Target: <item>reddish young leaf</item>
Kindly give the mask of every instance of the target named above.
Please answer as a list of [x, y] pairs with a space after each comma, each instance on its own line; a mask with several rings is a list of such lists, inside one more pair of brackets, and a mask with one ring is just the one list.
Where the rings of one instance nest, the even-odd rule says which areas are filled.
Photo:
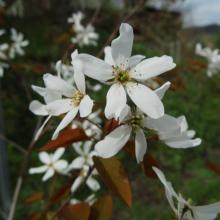
[[92, 206], [89, 220], [109, 220], [111, 218], [112, 212], [112, 199], [111, 195], [106, 195], [101, 197], [92, 205]]
[[59, 214], [63, 219], [68, 220], [87, 220], [89, 219], [90, 211], [90, 206], [86, 203], [81, 203], [73, 205], [68, 205], [64, 206], [62, 210], [61, 210]]
[[104, 128], [104, 133], [107, 134], [109, 133], [119, 126], [119, 122], [117, 120], [113, 119], [109, 120], [108, 120], [105, 125]]
[[26, 198], [25, 201], [25, 203], [30, 204], [37, 202], [41, 200], [42, 200], [43, 197], [43, 193], [41, 192], [36, 192]]
[[220, 164], [216, 164], [208, 161], [207, 160], [206, 165], [209, 169], [213, 171], [217, 174], [220, 175]]
[[27, 219], [28, 220], [41, 220], [41, 214], [37, 213], [34, 213], [30, 215]]
[[157, 167], [159, 166], [157, 161], [156, 160], [153, 156], [149, 154], [145, 154], [142, 164], [142, 167], [144, 171], [146, 176], [153, 178], [157, 178], [157, 175], [155, 173], [152, 168], [153, 166]]
[[65, 147], [70, 144], [75, 142], [88, 140], [89, 138], [85, 133], [83, 129], [77, 128], [75, 129], [67, 129], [60, 133], [60, 134], [57, 138], [57, 139], [50, 141], [44, 146], [39, 150], [43, 151], [47, 151], [54, 150], [61, 147]]
[[131, 207], [132, 201], [132, 195], [130, 183], [127, 175], [123, 166], [119, 160], [115, 157], [110, 157], [112, 158], [105, 159], [98, 157], [93, 157], [95, 166], [104, 182], [110, 190], [114, 193], [125, 202], [125, 204], [129, 207]]

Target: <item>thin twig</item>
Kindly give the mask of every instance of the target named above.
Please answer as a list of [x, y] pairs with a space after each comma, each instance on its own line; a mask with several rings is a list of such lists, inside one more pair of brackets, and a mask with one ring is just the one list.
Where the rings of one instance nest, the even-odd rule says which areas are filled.
[[5, 141], [13, 146], [22, 153], [24, 153], [25, 155], [26, 152], [24, 148], [23, 147], [12, 140], [11, 140], [3, 135], [4, 134], [0, 134], [0, 139], [4, 140]]

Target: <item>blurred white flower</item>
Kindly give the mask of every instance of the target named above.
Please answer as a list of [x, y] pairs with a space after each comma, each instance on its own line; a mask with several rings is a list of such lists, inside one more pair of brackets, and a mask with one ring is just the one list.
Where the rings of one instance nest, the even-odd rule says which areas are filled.
[[7, 60], [7, 51], [9, 47], [10, 46], [6, 43], [4, 43], [0, 45], [0, 59], [5, 60]]
[[9, 58], [13, 59], [13, 57], [14, 59], [17, 53], [19, 55], [22, 56], [26, 53], [25, 52], [23, 48], [24, 47], [28, 46], [29, 42], [28, 40], [24, 40], [24, 35], [22, 33], [18, 33], [13, 27], [11, 30], [11, 37], [12, 43], [9, 49]]
[[178, 220], [213, 220], [217, 218], [217, 214], [220, 213], [220, 202], [214, 203], [210, 205], [198, 206], [191, 205], [189, 201], [187, 201], [183, 198], [181, 194], [177, 195], [177, 194], [173, 188], [171, 182], [167, 181], [165, 176], [162, 171], [155, 167], [153, 167], [153, 169], [157, 175], [159, 179], [164, 186], [167, 199]]
[[65, 149], [64, 148], [60, 148], [57, 150], [52, 154], [48, 154], [47, 152], [43, 152], [39, 153], [39, 158], [42, 163], [46, 165], [44, 165], [39, 167], [29, 169], [29, 174], [34, 174], [45, 173], [42, 179], [44, 181], [46, 181], [53, 176], [56, 172], [59, 173], [63, 173], [63, 171], [67, 168], [68, 164], [66, 160], [60, 159], [64, 153], [65, 151]]
[[97, 41], [99, 37], [98, 33], [95, 32], [95, 28], [90, 24], [87, 24], [87, 26], [84, 26], [81, 22], [84, 17], [84, 14], [81, 12], [77, 12], [79, 13], [73, 13], [71, 17], [68, 18], [68, 23], [72, 23], [73, 25], [73, 29], [75, 33], [75, 36], [71, 38], [72, 43], [77, 44], [81, 47], [84, 46], [92, 45], [95, 46], [97, 45]]
[[158, 132], [159, 138], [162, 141], [166, 143], [169, 147], [174, 148], [188, 148], [195, 147], [201, 144], [201, 139], [199, 138], [192, 139], [195, 135], [195, 131], [193, 130], [188, 130], [188, 124], [186, 119], [185, 116], [181, 116], [177, 118], [174, 117], [166, 114], [164, 116], [158, 119], [154, 119], [148, 118], [146, 122], [146, 126], [149, 128], [154, 130]]
[[5, 5], [5, 1], [4, 0], [0, 0], [0, 7], [4, 7]]
[[128, 24], [122, 23], [120, 29], [120, 36], [116, 39], [112, 41], [111, 49], [107, 49], [106, 53], [111, 52], [105, 60], [107, 62], [87, 54], [80, 54], [76, 59], [80, 60], [83, 64], [83, 73], [88, 76], [101, 82], [112, 84], [107, 94], [107, 102], [105, 110], [105, 114], [107, 118], [113, 118], [115, 113], [116, 112], [120, 113], [125, 106], [127, 101], [126, 91], [131, 99], [141, 111], [153, 118], [158, 118], [164, 115], [164, 107], [161, 101], [155, 93], [155, 92], [150, 89], [141, 83], [139, 83], [163, 73], [174, 68], [176, 66], [173, 62], [172, 58], [167, 56], [157, 57], [148, 59], [144, 59], [145, 57], [141, 55], [131, 56], [133, 41], [133, 28]]
[[[93, 194], [89, 195], [85, 200], [82, 201], [88, 203], [89, 205], [93, 205], [95, 203], [96, 199], [96, 198], [95, 194]], [[81, 202], [83, 202], [79, 200], [74, 198], [75, 199], [71, 199], [70, 204], [74, 204], [72, 205], [77, 204]]]
[[219, 72], [220, 72], [220, 54], [218, 49], [211, 50], [210, 48], [206, 47], [207, 48], [202, 48], [202, 46], [199, 42], [198, 44], [196, 44], [195, 52], [196, 54], [204, 57], [207, 58], [208, 62], [207, 76], [210, 77], [211, 77]]
[[85, 142], [81, 142], [75, 143], [74, 142], [73, 147], [75, 151], [75, 152], [79, 154], [79, 156], [74, 159], [70, 165], [69, 164], [68, 170], [76, 169], [80, 169], [83, 168], [84, 165], [91, 166], [93, 166], [94, 163], [92, 157], [98, 154], [93, 150], [91, 149], [93, 142], [91, 141], [87, 141]]
[[94, 170], [89, 174], [90, 170], [90, 167], [85, 165], [80, 169], [80, 172], [78, 176], [74, 181], [71, 188], [71, 192], [73, 193], [77, 191], [77, 190], [85, 180], [85, 183], [88, 187], [90, 189], [94, 192], [98, 191], [100, 189], [100, 185], [98, 181], [93, 177], [99, 174], [96, 172], [98, 171]]
[[8, 68], [10, 66], [8, 64], [0, 61], [0, 78], [4, 76], [4, 69]]

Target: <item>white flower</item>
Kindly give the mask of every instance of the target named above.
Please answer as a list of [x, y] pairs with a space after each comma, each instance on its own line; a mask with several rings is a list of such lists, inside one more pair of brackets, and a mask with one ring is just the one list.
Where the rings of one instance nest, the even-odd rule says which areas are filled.
[[[131, 113], [130, 109], [127, 105], [120, 113], [118, 116], [114, 114], [114, 117], [119, 118], [120, 126], [114, 130], [109, 134], [103, 140], [99, 142], [95, 145], [95, 150], [97, 151], [98, 155], [104, 158], [108, 158], [113, 156], [119, 152], [122, 149], [129, 139], [132, 133], [132, 130], [135, 134], [135, 150], [136, 158], [138, 163], [142, 161], [147, 149], [147, 143], [144, 132], [144, 129], [147, 128], [147, 118], [141, 111], [137, 110], [137, 112], [133, 113]], [[155, 91], [159, 99], [162, 99], [166, 91], [169, 87], [170, 86], [170, 82], [168, 82], [156, 90]]]
[[207, 58], [208, 62], [207, 76], [210, 77], [211, 77], [220, 71], [220, 54], [218, 49], [212, 50], [210, 48], [206, 47], [207, 48], [202, 48], [202, 45], [198, 43], [196, 46], [195, 52], [196, 54], [204, 57]]
[[27, 45], [29, 44], [28, 40], [24, 40], [24, 35], [22, 33], [18, 33], [13, 27], [11, 30], [11, 36], [12, 44], [9, 50], [9, 56], [11, 59], [15, 58], [16, 54], [21, 55], [19, 56], [23, 56], [25, 52], [24, 51], [23, 47], [29, 46]]
[[97, 153], [93, 150], [91, 150], [91, 149], [93, 142], [89, 141], [87, 141], [84, 143], [81, 142], [73, 144], [73, 147], [75, 151], [79, 154], [79, 156], [73, 160], [71, 164], [69, 165], [68, 170], [76, 169], [80, 169], [83, 168], [84, 165], [91, 166], [93, 166], [94, 163], [92, 157], [96, 155]]
[[198, 206], [191, 205], [189, 201], [187, 201], [183, 198], [181, 194], [177, 195], [177, 194], [173, 188], [171, 182], [167, 181], [165, 176], [162, 171], [155, 167], [153, 167], [153, 169], [157, 175], [163, 185], [164, 185], [165, 189], [166, 196], [170, 205], [176, 216], [178, 220], [213, 220], [217, 218], [217, 214], [220, 213], [220, 202], [214, 203], [210, 205]]
[[[66, 115], [58, 126], [53, 135], [52, 139], [56, 138], [61, 130], [65, 128], [67, 125], [71, 123], [76, 116], [79, 111], [81, 117], [86, 117], [92, 112], [93, 102], [87, 94], [86, 96], [85, 80], [84, 75], [80, 71], [76, 70], [74, 76], [74, 78], [77, 88], [74, 87], [70, 84], [57, 76], [53, 76], [50, 74], [45, 74], [44, 77], [45, 84], [48, 89], [60, 92], [66, 98], [57, 99], [54, 101], [52, 101], [42, 107], [39, 103], [36, 106], [36, 100], [33, 107], [33, 101], [30, 105], [30, 110], [36, 114], [37, 113], [40, 115], [49, 115], [47, 121], [53, 116], [58, 116], [66, 113]], [[47, 122], [42, 125], [45, 126]], [[41, 129], [42, 131], [42, 126]]]
[[76, 192], [77, 190], [85, 180], [86, 178], [86, 184], [91, 190], [95, 192], [99, 190], [100, 189], [100, 185], [96, 179], [93, 177], [98, 174], [96, 170], [93, 170], [89, 176], [88, 178], [87, 175], [89, 174], [89, 170], [90, 170], [89, 166], [83, 166], [78, 177], [75, 180], [72, 185], [71, 190], [72, 193]]
[[4, 43], [0, 45], [0, 59], [5, 60], [7, 59], [7, 54], [6, 53], [9, 47], [10, 46], [6, 43]]
[[4, 76], [4, 69], [9, 67], [10, 66], [6, 63], [0, 61], [0, 78]]
[[45, 164], [45, 165], [38, 167], [29, 169], [29, 174], [32, 174], [45, 173], [42, 179], [44, 181], [48, 180], [50, 178], [57, 172], [57, 173], [61, 173], [67, 168], [68, 164], [65, 160], [59, 158], [64, 154], [65, 150], [64, 148], [59, 148], [59, 149], [54, 152], [56, 153], [50, 154], [43, 152], [39, 153], [39, 158], [41, 162]]
[[201, 144], [201, 139], [199, 138], [192, 139], [195, 135], [195, 131], [193, 130], [188, 130], [188, 124], [184, 115], [177, 118], [174, 117], [166, 114], [164, 116], [158, 119], [154, 119], [148, 118], [146, 122], [146, 126], [149, 128], [154, 130], [158, 132], [159, 138], [161, 140], [165, 142], [169, 147], [174, 148], [186, 148], [195, 147]]
[[73, 23], [73, 29], [75, 33], [75, 37], [74, 37], [71, 39], [72, 43], [77, 44], [81, 47], [82, 46], [86, 46], [91, 45], [95, 46], [97, 45], [97, 41], [99, 37], [99, 36], [95, 31], [94, 27], [90, 24], [89, 24], [86, 26], [84, 26], [81, 22], [84, 17], [84, 14], [81, 12], [77, 12], [79, 13], [73, 13], [71, 17], [68, 18], [68, 23]]
[[139, 55], [131, 56], [134, 35], [132, 27], [128, 24], [123, 23], [120, 28], [120, 36], [116, 39], [112, 41], [111, 48], [112, 59], [106, 58], [107, 62], [87, 54], [81, 54], [77, 57], [83, 64], [83, 73], [88, 76], [101, 82], [112, 84], [107, 94], [107, 102], [105, 110], [105, 114], [107, 118], [113, 118], [115, 112], [121, 112], [127, 103], [126, 91], [131, 99], [137, 106], [141, 110], [146, 114], [153, 118], [158, 118], [164, 115], [164, 107], [161, 101], [155, 93], [155, 92], [138, 82], [141, 82], [156, 76], [174, 68], [176, 66], [173, 62], [172, 58], [167, 56], [157, 57], [147, 59], [143, 59], [146, 57]]

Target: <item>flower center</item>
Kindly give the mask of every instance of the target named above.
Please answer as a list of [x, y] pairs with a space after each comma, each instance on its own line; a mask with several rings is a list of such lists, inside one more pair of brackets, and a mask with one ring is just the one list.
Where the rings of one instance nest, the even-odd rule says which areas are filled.
[[80, 103], [84, 96], [84, 94], [78, 90], [75, 92], [74, 93], [72, 98], [72, 102], [74, 106], [79, 106]]
[[129, 71], [128, 70], [124, 70], [118, 67], [114, 67], [116, 68], [113, 68], [113, 74], [115, 75], [115, 79], [116, 81], [121, 83], [123, 84], [127, 83], [130, 79]]
[[144, 116], [139, 114], [136, 114], [132, 116], [128, 121], [128, 123], [134, 130], [139, 129], [143, 127], [143, 120]]

